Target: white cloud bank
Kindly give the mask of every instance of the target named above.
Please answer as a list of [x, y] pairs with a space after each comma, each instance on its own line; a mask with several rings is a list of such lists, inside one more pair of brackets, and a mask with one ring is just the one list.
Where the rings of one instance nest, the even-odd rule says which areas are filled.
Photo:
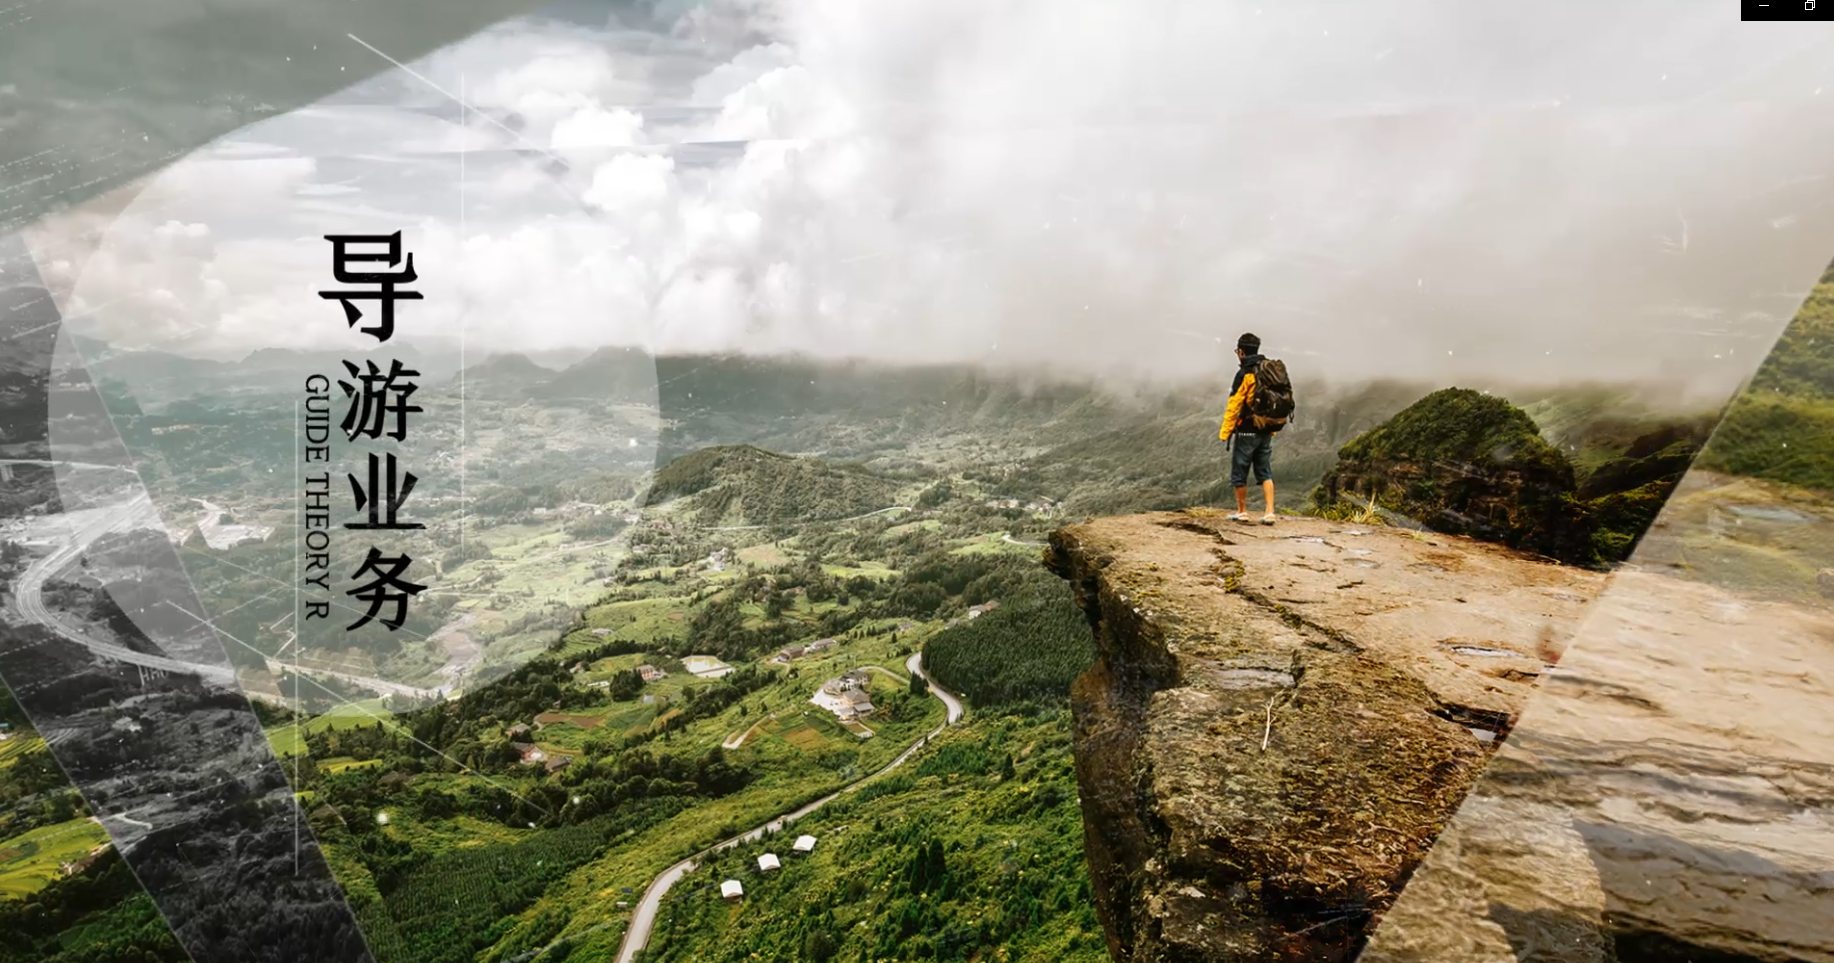
[[[1204, 0], [876, 0], [770, 0], [699, 5], [661, 34], [540, 21], [509, 23], [430, 57], [415, 69], [478, 108], [463, 139], [450, 135], [458, 114], [365, 124], [353, 110], [284, 136], [289, 117], [242, 139], [369, 156], [377, 170], [341, 175], [321, 156], [302, 187], [285, 158], [214, 155], [178, 166], [114, 228], [113, 251], [81, 267], [84, 304], [156, 290], [154, 323], [130, 312], [96, 311], [100, 333], [206, 353], [348, 341], [334, 309], [311, 294], [328, 278], [327, 231], [406, 228], [428, 300], [402, 310], [406, 336], [450, 334], [462, 319], [473, 352], [641, 342], [658, 350], [797, 351], [911, 361], [984, 360], [1177, 377], [1217, 367], [1223, 343], [1252, 328], [1299, 369], [1341, 376], [1679, 377], [1722, 395], [1750, 370], [1834, 251], [1834, 72], [1812, 55], [1831, 34], [1820, 25], [1742, 24], [1719, 2], [1476, 4], [1456, 0], [1405, 0], [1309, 9]], [[546, 150], [569, 166], [556, 180], [539, 155], [468, 154], [463, 225], [455, 155], [399, 156], [403, 143]], [[736, 21], [771, 39], [709, 56]], [[718, 157], [688, 144], [746, 141]], [[157, 261], [177, 280], [149, 278]]]

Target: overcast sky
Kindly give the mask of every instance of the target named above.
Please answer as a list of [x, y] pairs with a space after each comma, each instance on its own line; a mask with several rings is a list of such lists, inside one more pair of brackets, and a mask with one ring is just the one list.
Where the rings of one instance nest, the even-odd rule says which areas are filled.
[[[1237, 332], [1252, 328], [1297, 370], [1333, 376], [1679, 378], [1722, 397], [1756, 364], [1834, 250], [1834, 69], [1824, 24], [1740, 24], [1735, 3], [1397, 0], [1311, 6], [1175, 0], [716, 0], [657, 4], [646, 17], [581, 2], [491, 29], [304, 110], [259, 123], [169, 169], [128, 205], [49, 222], [33, 242], [77, 329], [125, 345], [228, 358], [259, 348], [360, 345], [318, 290], [331, 287], [328, 233], [404, 230], [427, 299], [400, 309], [402, 340], [465, 343], [468, 353], [635, 344], [671, 351], [799, 351], [900, 361], [983, 360], [1162, 378], [1216, 369]], [[106, 226], [93, 257], [80, 235]]]

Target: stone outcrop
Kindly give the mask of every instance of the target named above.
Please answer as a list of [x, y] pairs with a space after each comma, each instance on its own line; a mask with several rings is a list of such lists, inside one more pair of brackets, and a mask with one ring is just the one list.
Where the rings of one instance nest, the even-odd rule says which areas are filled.
[[1217, 512], [1194, 510], [1103, 519], [1054, 532], [1045, 563], [1071, 583], [1092, 624], [1102, 657], [1073, 687], [1077, 766], [1097, 908], [1117, 963], [1188, 961], [1350, 961], [1514, 725], [1517, 714], [1598, 593], [1604, 576], [1462, 538], [1297, 518], [1268, 527], [1230, 524]]
[[1481, 538], [1572, 563], [1602, 568], [1626, 559], [1687, 469], [1711, 425], [1695, 420], [1674, 421], [1621, 442], [1609, 436], [1586, 441], [1590, 470], [1579, 472], [1562, 452], [1546, 442], [1530, 415], [1504, 399], [1468, 389], [1449, 388], [1433, 392], [1345, 446], [1313, 494], [1315, 504], [1338, 516], [1373, 507], [1392, 523]]
[[1439, 531], [1479, 537], [1567, 561], [1584, 558], [1588, 542], [1574, 498], [1577, 487], [1574, 469], [1565, 456], [1542, 439], [1538, 426], [1527, 414], [1504, 399], [1469, 389], [1449, 388], [1434, 392], [1340, 449], [1338, 463], [1326, 473], [1315, 496], [1320, 503], [1374, 499], [1377, 503]]

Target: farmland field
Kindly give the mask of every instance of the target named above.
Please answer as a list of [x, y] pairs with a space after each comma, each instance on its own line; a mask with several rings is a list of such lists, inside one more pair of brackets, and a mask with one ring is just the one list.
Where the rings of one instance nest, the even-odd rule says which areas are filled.
[[13, 735], [4, 742], [0, 742], [0, 769], [7, 767], [14, 761], [30, 752], [43, 747], [43, 741], [34, 733], [27, 732]]
[[383, 699], [372, 699], [340, 706], [313, 718], [306, 725], [306, 733], [301, 733], [296, 722], [270, 728], [266, 733], [276, 754], [282, 757], [289, 757], [305, 750], [304, 734], [315, 734], [331, 730], [347, 729], [374, 724], [380, 720], [392, 720], [392, 713], [383, 707]]
[[97, 822], [87, 817], [36, 829], [15, 838], [0, 841], [0, 898], [22, 898], [36, 892], [63, 875], [60, 864], [80, 859], [97, 847], [110, 842], [106, 830]]

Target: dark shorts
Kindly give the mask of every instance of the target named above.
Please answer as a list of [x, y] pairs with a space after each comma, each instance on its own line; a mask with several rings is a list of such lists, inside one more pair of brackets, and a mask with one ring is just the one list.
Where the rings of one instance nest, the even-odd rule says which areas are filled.
[[1232, 440], [1231, 485], [1238, 488], [1246, 486], [1251, 465], [1257, 483], [1269, 481], [1272, 477], [1271, 455], [1274, 434], [1240, 433], [1234, 435]]

